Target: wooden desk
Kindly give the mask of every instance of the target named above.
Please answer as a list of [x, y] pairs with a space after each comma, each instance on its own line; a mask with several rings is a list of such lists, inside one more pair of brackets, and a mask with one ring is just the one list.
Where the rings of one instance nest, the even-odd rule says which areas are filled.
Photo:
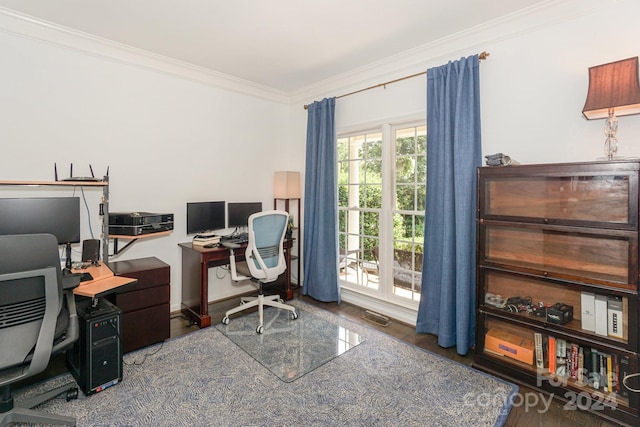
[[[182, 295], [181, 312], [200, 327], [209, 327], [212, 319], [208, 313], [208, 268], [217, 266], [229, 265], [230, 250], [224, 247], [210, 248], [205, 248], [201, 246], [193, 246], [191, 242], [178, 244], [182, 250]], [[284, 243], [284, 251], [287, 269], [285, 273], [286, 287], [286, 299], [294, 298], [291, 288], [290, 272], [292, 239], [286, 239]], [[240, 250], [236, 250], [236, 257], [241, 261], [244, 257], [244, 246]]]
[[82, 273], [86, 272], [90, 273], [93, 278], [93, 280], [81, 282], [74, 290], [73, 294], [93, 298], [100, 296], [108, 292], [112, 291], [116, 288], [125, 285], [137, 283], [137, 279], [119, 276], [114, 276], [113, 272], [103, 262], [98, 266], [92, 266], [85, 269], [71, 271], [75, 273]]

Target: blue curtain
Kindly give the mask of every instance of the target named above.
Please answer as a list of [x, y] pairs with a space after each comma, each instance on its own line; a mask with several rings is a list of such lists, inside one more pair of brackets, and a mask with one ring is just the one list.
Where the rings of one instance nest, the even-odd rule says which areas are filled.
[[417, 320], [416, 331], [420, 333], [430, 333], [438, 336], [438, 344], [443, 347], [455, 347], [459, 354], [465, 355], [474, 343], [475, 336], [476, 188], [476, 170], [481, 164], [481, 134], [479, 88], [479, 66], [478, 55], [427, 70], [427, 192], [425, 218], [425, 245], [423, 261], [422, 291]]
[[303, 294], [323, 302], [340, 301], [338, 261], [337, 192], [335, 110], [335, 97], [316, 102], [308, 106], [305, 179], [304, 209]]

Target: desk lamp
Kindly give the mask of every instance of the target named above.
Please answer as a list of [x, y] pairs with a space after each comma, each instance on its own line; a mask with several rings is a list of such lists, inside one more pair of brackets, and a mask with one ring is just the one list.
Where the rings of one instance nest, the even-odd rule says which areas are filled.
[[618, 123], [617, 116], [631, 115], [640, 113], [640, 86], [638, 76], [638, 56], [589, 68], [589, 85], [587, 97], [582, 113], [588, 120], [606, 118], [604, 131], [606, 136], [604, 150], [608, 160], [613, 160], [617, 152], [618, 146], [616, 135]]

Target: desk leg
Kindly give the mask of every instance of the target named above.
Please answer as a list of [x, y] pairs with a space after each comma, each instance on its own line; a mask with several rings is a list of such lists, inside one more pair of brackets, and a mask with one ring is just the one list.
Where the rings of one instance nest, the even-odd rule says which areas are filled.
[[211, 318], [208, 312], [208, 273], [206, 263], [203, 263], [200, 253], [190, 250], [182, 250], [182, 305], [181, 312], [189, 319], [197, 324], [201, 328], [207, 327], [211, 325]]
[[201, 319], [200, 328], [211, 326], [211, 317], [208, 313], [208, 266], [206, 262], [201, 262], [200, 265], [201, 269], [200, 292], [200, 307]]

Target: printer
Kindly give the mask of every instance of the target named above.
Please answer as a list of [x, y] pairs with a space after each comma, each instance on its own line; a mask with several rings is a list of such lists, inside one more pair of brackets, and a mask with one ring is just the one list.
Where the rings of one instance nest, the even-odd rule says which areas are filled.
[[115, 213], [109, 213], [109, 235], [116, 235], [137, 236], [173, 230], [174, 224], [174, 214], [164, 214], [144, 212], [117, 212]]

